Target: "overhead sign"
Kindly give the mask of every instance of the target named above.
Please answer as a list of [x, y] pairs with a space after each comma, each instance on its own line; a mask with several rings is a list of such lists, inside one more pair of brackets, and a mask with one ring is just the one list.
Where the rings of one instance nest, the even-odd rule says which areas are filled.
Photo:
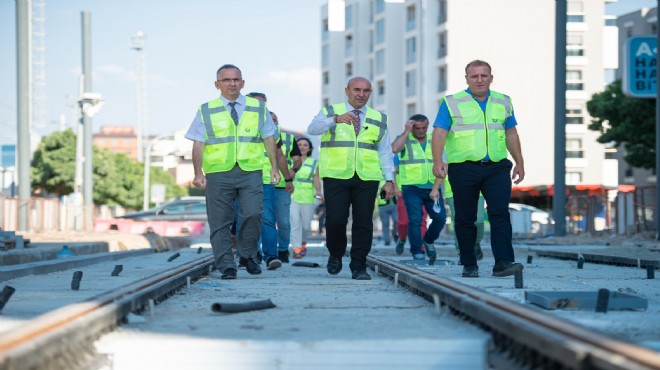
[[626, 44], [626, 50], [624, 56], [623, 91], [625, 95], [633, 97], [648, 98], [655, 98], [657, 94], [657, 58], [657, 36], [636, 36], [630, 38]]

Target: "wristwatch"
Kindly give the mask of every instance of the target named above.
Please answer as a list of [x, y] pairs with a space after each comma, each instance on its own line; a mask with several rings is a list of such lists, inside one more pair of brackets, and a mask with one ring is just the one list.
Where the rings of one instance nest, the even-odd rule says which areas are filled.
[[387, 180], [386, 183], [392, 183], [393, 184], [394, 183], [393, 180]]
[[285, 179], [285, 182], [291, 182], [294, 180], [291, 178], [287, 179]]

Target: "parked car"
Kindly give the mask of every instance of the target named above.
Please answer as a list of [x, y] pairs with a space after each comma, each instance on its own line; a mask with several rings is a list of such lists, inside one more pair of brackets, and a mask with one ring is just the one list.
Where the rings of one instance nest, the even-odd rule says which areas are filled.
[[191, 196], [175, 198], [156, 207], [145, 211], [140, 211], [117, 217], [118, 218], [131, 219], [138, 221], [207, 221], [205, 197], [201, 196]]
[[551, 215], [547, 212], [540, 209], [536, 207], [524, 204], [516, 203], [510, 203], [509, 208], [510, 212], [515, 211], [529, 211], [531, 215], [531, 234], [547, 234], [548, 232], [552, 232], [552, 226], [555, 222]]

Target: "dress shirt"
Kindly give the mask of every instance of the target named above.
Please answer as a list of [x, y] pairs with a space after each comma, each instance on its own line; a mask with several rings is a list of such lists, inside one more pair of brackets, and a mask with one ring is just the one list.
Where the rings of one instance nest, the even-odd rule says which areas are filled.
[[[206, 142], [206, 128], [201, 119], [199, 108], [185, 136], [189, 140], [202, 142]], [[266, 108], [266, 120], [263, 125], [260, 125], [258, 129], [262, 139], [276, 134], [277, 129], [268, 110]], [[235, 107], [240, 121], [241, 116], [245, 108], [246, 102], [246, 97], [243, 95], [239, 95], [239, 97], [235, 100], [237, 103]], [[222, 96], [219, 97], [228, 110], [232, 108], [227, 104], [231, 101]], [[280, 138], [275, 138], [277, 142]]]
[[[378, 144], [378, 150], [381, 167], [384, 177], [386, 181], [394, 181], [395, 171], [394, 173], [393, 154], [390, 139], [389, 129], [385, 129], [385, 134], [381, 141]], [[334, 117], [326, 117], [322, 109], [314, 118], [308, 126], [308, 134], [313, 135], [320, 135], [329, 129], [337, 125], [334, 121]], [[361, 113], [361, 127], [364, 125], [367, 109], [365, 105], [360, 109]], [[346, 103], [347, 113], [355, 109], [350, 104]]]

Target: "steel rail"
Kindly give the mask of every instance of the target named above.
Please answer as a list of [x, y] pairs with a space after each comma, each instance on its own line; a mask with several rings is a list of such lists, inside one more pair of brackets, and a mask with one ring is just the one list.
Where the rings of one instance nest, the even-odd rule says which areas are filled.
[[377, 266], [379, 272], [418, 292], [427, 299], [432, 301], [437, 299], [456, 313], [478, 323], [482, 327], [492, 332], [493, 339], [492, 343], [499, 353], [491, 359], [495, 364], [500, 363], [502, 369], [513, 367], [537, 369], [574, 369], [641, 370], [660, 369], [660, 354], [649, 349], [616, 339], [602, 333], [590, 330], [561, 319], [521, 305], [473, 287], [433, 275], [412, 267], [385, 258], [369, 256], [367, 262], [373, 269]]
[[207, 256], [110, 291], [98, 295], [83, 302], [63, 307], [40, 316], [22, 325], [0, 335], [0, 369], [30, 369], [34, 368], [69, 369], [76, 366], [71, 362], [80, 361], [75, 354], [89, 350], [92, 342], [104, 332], [116, 327], [128, 313], [143, 310], [148, 304], [149, 300], [157, 301], [172, 293], [187, 283], [188, 276], [194, 280], [207, 273], [209, 267], [213, 262], [213, 256]]

